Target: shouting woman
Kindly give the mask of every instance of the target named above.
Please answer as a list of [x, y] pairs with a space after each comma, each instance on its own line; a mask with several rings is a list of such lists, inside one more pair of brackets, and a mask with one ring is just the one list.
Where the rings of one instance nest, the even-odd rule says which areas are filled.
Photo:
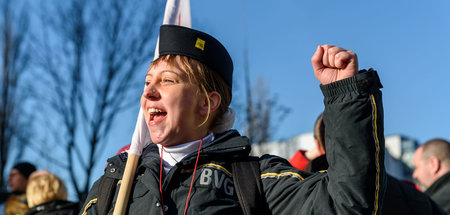
[[[223, 45], [209, 34], [187, 28], [171, 25], [162, 25], [160, 31], [159, 58], [153, 61], [145, 77], [146, 86], [141, 96], [141, 104], [151, 139], [151, 144], [145, 148], [140, 158], [127, 207], [128, 214], [334, 214], [380, 214], [385, 183], [383, 119], [380, 89], [381, 85], [377, 74], [373, 69], [358, 71], [358, 60], [354, 52], [330, 45], [318, 46], [311, 60], [315, 75], [321, 83], [325, 106], [323, 119], [327, 128], [326, 139], [328, 172], [312, 173], [295, 169], [284, 159], [276, 156], [266, 155], [256, 158], [249, 156], [251, 145], [248, 138], [231, 129], [234, 119], [234, 113], [229, 107], [231, 101], [233, 66], [231, 58]], [[109, 159], [105, 173], [93, 186], [82, 210], [82, 214], [112, 214], [127, 157], [125, 152]], [[235, 165], [240, 162], [245, 165]]]

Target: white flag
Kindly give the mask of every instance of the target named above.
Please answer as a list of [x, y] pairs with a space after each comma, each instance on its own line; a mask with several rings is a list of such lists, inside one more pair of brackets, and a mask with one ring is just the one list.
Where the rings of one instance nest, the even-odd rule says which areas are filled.
[[[163, 24], [170, 24], [183, 26], [191, 28], [190, 0], [167, 0], [163, 22]], [[149, 133], [148, 128], [145, 121], [144, 114], [142, 108], [140, 108], [135, 129], [134, 133], [133, 133], [131, 145], [128, 153], [132, 153], [134, 154], [141, 155], [143, 149], [151, 142]], [[159, 38], [155, 49], [154, 60], [159, 56]]]

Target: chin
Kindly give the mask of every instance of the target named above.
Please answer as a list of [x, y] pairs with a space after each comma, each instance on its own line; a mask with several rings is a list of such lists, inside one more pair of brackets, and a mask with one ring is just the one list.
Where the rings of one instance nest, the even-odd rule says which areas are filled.
[[162, 144], [161, 141], [157, 138], [152, 138], [151, 136], [151, 142], [157, 144]]
[[155, 136], [157, 137], [151, 137], [152, 143], [153, 143], [165, 146], [168, 145], [167, 140], [164, 140], [164, 138], [159, 137]]

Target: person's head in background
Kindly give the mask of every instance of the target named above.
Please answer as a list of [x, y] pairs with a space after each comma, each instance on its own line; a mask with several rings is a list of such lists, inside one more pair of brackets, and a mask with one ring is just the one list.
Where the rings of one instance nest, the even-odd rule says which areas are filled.
[[8, 179], [9, 186], [10, 188], [10, 192], [15, 193], [22, 193], [26, 191], [27, 182], [30, 175], [30, 174], [36, 170], [36, 168], [33, 164], [26, 162], [22, 162], [15, 165], [14, 165], [10, 172]]
[[317, 119], [314, 125], [314, 129], [313, 134], [314, 136], [315, 148], [314, 148], [310, 150], [305, 153], [306, 157], [310, 160], [312, 160], [326, 153], [325, 144], [325, 126], [323, 122], [323, 113], [321, 113]]
[[424, 189], [428, 188], [437, 180], [444, 175], [450, 171], [450, 146], [449, 142], [443, 139], [433, 139], [428, 141], [424, 144], [416, 149], [413, 158], [414, 170], [413, 174], [413, 178], [417, 180]]
[[67, 200], [67, 190], [62, 180], [55, 175], [47, 171], [38, 171], [38, 173], [34, 174], [30, 177], [26, 191], [27, 201], [29, 207], [31, 208], [38, 205], [54, 200]]

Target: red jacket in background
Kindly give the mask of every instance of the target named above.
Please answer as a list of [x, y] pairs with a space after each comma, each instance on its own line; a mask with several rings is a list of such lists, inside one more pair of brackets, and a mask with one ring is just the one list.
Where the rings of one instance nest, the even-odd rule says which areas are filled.
[[306, 170], [306, 167], [309, 162], [310, 162], [306, 157], [305, 155], [306, 151], [304, 150], [298, 150], [289, 160], [289, 161], [293, 167], [302, 170]]

